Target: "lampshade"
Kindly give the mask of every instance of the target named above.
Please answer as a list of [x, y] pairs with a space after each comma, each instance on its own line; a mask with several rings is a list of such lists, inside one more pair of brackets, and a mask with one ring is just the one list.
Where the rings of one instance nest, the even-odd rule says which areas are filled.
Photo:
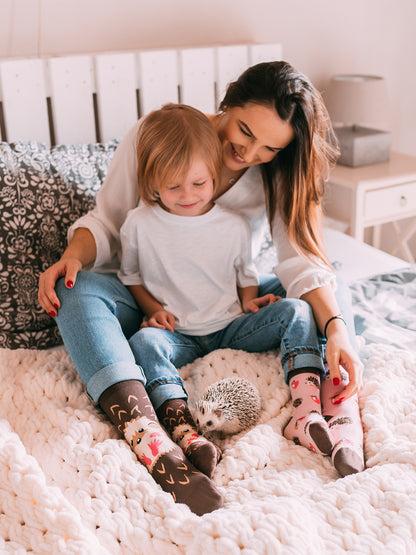
[[383, 77], [372, 75], [350, 75], [334, 75], [330, 81], [326, 96], [326, 105], [333, 124], [341, 123], [344, 125], [373, 125], [379, 127], [380, 124], [385, 123], [389, 121], [389, 101], [386, 83]]
[[341, 153], [338, 163], [353, 167], [383, 162], [389, 160], [390, 152], [391, 136], [390, 132], [381, 130], [389, 120], [389, 103], [387, 89], [385, 81], [382, 77], [371, 75], [336, 75], [331, 78], [326, 97], [326, 105], [339, 142]]

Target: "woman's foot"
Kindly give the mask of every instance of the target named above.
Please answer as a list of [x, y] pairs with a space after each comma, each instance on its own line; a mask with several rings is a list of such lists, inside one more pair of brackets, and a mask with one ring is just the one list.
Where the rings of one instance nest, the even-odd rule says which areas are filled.
[[113, 385], [102, 394], [99, 400], [100, 406], [117, 428], [121, 431], [141, 463], [145, 465], [151, 475], [164, 491], [171, 493], [176, 503], [185, 503], [196, 515], [202, 515], [222, 507], [223, 503], [222, 497], [211, 480], [195, 468], [186, 457], [181, 448], [172, 441], [159, 423], [144, 387], [139, 381], [131, 380]]
[[126, 422], [124, 430], [125, 437], [138, 458], [147, 468], [149, 472], [163, 490], [171, 493], [176, 503], [185, 503], [195, 514], [202, 515], [222, 507], [223, 501], [221, 496], [210, 479], [195, 469], [185, 456], [180, 447], [173, 442], [159, 424], [143, 416], [130, 421]]
[[322, 412], [327, 422], [335, 444], [332, 453], [332, 460], [335, 467], [342, 477], [344, 476], [362, 471], [365, 466], [363, 448], [363, 432], [359, 408], [357, 395], [354, 396], [338, 404], [332, 402], [333, 397], [345, 388], [348, 383], [348, 377], [347, 373], [343, 371], [341, 376], [342, 378], [341, 382], [338, 386], [334, 386], [328, 372], [322, 380], [321, 393], [322, 404], [323, 408]]

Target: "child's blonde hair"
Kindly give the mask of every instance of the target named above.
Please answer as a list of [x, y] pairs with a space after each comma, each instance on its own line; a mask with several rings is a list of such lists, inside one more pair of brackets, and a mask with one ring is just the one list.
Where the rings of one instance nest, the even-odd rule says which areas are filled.
[[147, 204], [154, 204], [159, 202], [157, 191], [187, 174], [195, 158], [199, 156], [203, 159], [213, 179], [214, 187], [214, 194], [218, 183], [222, 159], [220, 142], [217, 134], [211, 122], [203, 113], [196, 109], [186, 105], [170, 103], [147, 115], [141, 126], [137, 146], [137, 174], [140, 198]]

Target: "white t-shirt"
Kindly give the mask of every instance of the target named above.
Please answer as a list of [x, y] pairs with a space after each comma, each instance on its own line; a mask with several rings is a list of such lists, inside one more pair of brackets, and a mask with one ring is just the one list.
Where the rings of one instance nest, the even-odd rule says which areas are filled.
[[205, 335], [222, 329], [243, 313], [236, 286], [245, 287], [258, 285], [257, 272], [251, 256], [251, 234], [249, 226], [243, 217], [216, 205], [208, 212], [200, 216], [191, 217], [174, 215], [157, 206], [141, 205], [130, 212], [121, 229], [122, 257], [119, 278], [126, 285], [142, 285], [161, 303], [163, 307], [174, 315], [176, 321], [175, 330], [192, 335]]
[[[96, 198], [96, 207], [86, 215], [75, 222], [68, 232], [68, 238], [71, 239], [75, 229], [82, 227], [88, 228], [94, 237], [97, 251], [96, 259], [91, 269], [98, 272], [117, 272], [120, 266], [121, 247], [120, 242], [120, 229], [129, 211], [137, 206], [139, 202], [137, 179], [137, 169], [136, 146], [138, 131], [142, 120], [139, 120], [126, 135], [116, 150], [111, 163], [105, 180]], [[273, 241], [277, 250], [278, 264], [275, 271], [287, 293], [288, 297], [299, 297], [309, 291], [321, 286], [335, 283], [335, 275], [322, 263], [315, 264], [298, 254], [289, 241], [285, 226], [277, 209], [273, 227]], [[257, 165], [249, 168], [237, 182], [216, 201], [217, 205], [225, 206], [247, 218], [252, 231], [252, 251], [254, 258], [258, 252], [267, 224], [264, 189], [260, 169]]]

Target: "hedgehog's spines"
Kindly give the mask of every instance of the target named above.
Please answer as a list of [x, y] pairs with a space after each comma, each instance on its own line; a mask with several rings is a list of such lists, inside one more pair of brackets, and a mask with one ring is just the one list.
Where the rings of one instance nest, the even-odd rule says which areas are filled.
[[238, 425], [241, 430], [254, 425], [258, 418], [261, 406], [260, 397], [256, 388], [247, 380], [243, 378], [234, 377], [221, 380], [209, 386], [200, 400], [196, 403], [195, 408], [197, 409], [204, 405], [205, 411], [212, 411], [217, 408], [221, 410], [223, 420], [229, 422], [233, 420], [238, 421]]

